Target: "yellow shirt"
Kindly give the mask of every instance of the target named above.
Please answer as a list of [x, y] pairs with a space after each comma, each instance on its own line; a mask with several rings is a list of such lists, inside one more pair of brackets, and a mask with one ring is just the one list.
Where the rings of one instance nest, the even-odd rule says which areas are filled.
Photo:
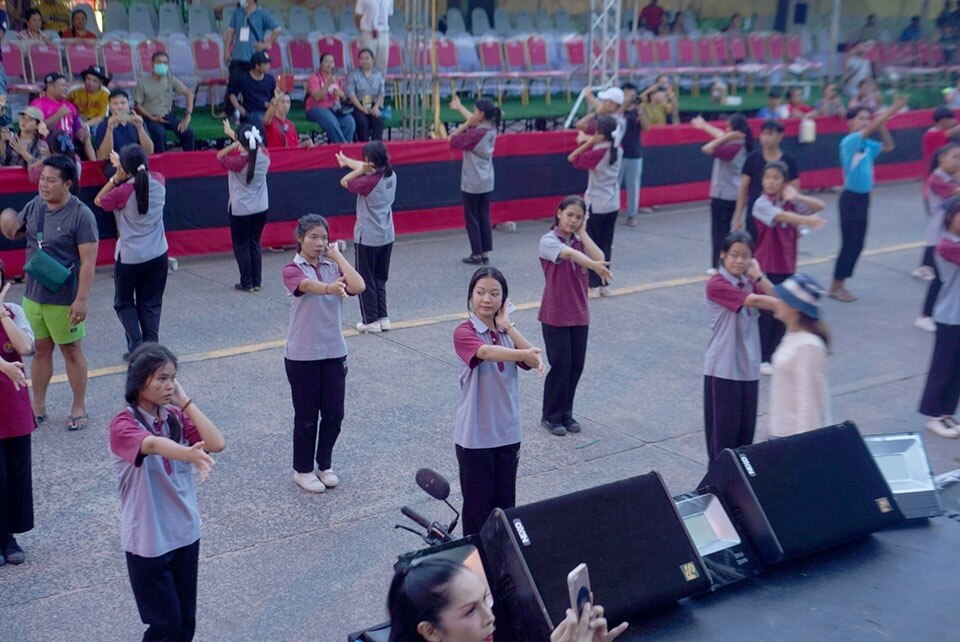
[[95, 93], [88, 92], [85, 87], [80, 87], [69, 94], [68, 98], [77, 108], [83, 120], [90, 120], [94, 118], [102, 117], [106, 115], [108, 106], [109, 92], [104, 87]]

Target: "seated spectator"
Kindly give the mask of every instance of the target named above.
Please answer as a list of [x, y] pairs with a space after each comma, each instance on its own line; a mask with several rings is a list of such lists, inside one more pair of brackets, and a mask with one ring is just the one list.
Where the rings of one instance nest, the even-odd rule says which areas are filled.
[[814, 116], [846, 116], [846, 108], [836, 83], [830, 83], [824, 88], [823, 97], [814, 104]]
[[644, 7], [640, 12], [638, 18], [640, 26], [656, 34], [660, 27], [664, 13], [664, 9], [658, 5], [658, 0], [650, 0], [649, 4]]
[[230, 102], [239, 114], [241, 122], [247, 122], [261, 130], [266, 109], [273, 97], [276, 86], [276, 78], [269, 73], [270, 65], [270, 59], [266, 51], [257, 51], [251, 56], [250, 69], [247, 73], [240, 74], [232, 88], [228, 89]]
[[729, 36], [743, 36], [742, 21], [742, 17], [740, 13], [733, 13], [731, 16], [727, 25], [721, 31]]
[[266, 110], [263, 120], [265, 132], [266, 144], [269, 149], [305, 147], [312, 147], [313, 143], [309, 139], [301, 143], [294, 123], [287, 118], [291, 105], [290, 95], [276, 87], [274, 96]]
[[13, 166], [29, 168], [41, 165], [44, 158], [50, 154], [47, 144], [41, 137], [47, 132], [40, 109], [29, 106], [20, 113], [19, 120], [19, 133], [14, 133], [8, 128], [4, 127], [0, 132], [0, 166], [9, 167]]
[[904, 28], [899, 38], [899, 42], [912, 42], [921, 40], [922, 36], [921, 20], [920, 16], [913, 16], [908, 26]]
[[74, 147], [78, 149], [82, 148], [84, 153], [88, 159], [93, 160], [97, 157], [94, 152], [89, 130], [83, 123], [76, 106], [67, 99], [68, 84], [64, 76], [57, 72], [51, 72], [44, 77], [44, 95], [32, 100], [31, 105], [37, 107], [43, 115], [45, 124], [49, 130], [59, 129], [71, 134]]
[[18, 33], [18, 39], [22, 41], [51, 43], [50, 37], [43, 33], [43, 17], [40, 11], [34, 7], [25, 12], [25, 28]]
[[865, 24], [860, 28], [858, 39], [861, 42], [880, 40], [880, 34], [875, 14], [871, 14], [867, 16]]
[[850, 49], [844, 64], [844, 74], [840, 83], [843, 87], [843, 93], [849, 98], [856, 96], [863, 80], [873, 77], [873, 66], [866, 54], [871, 43], [860, 42]]
[[[153, 144], [154, 153], [166, 152], [166, 133], [171, 130], [177, 137], [184, 151], [195, 151], [195, 136], [190, 124], [194, 107], [194, 93], [180, 80], [171, 74], [168, 54], [158, 50], [152, 56], [153, 73], [142, 77], [135, 88], [135, 110], [144, 120]], [[175, 94], [183, 95], [186, 100], [186, 110], [183, 120], [178, 119], [172, 112]]]
[[779, 89], [771, 89], [768, 94], [768, 100], [767, 105], [761, 108], [755, 117], [766, 120], [777, 120], [789, 117], [790, 113], [788, 106], [782, 104], [782, 95]]
[[883, 105], [882, 97], [878, 89], [875, 81], [871, 78], [867, 78], [860, 82], [858, 94], [849, 100], [848, 105], [848, 109], [863, 107], [869, 109], [873, 112], [877, 112]]
[[87, 14], [81, 9], [75, 9], [71, 15], [71, 28], [61, 31], [61, 38], [74, 39], [88, 39], [97, 40], [97, 35], [91, 31], [87, 30]]
[[678, 122], [679, 116], [679, 109], [676, 91], [667, 75], [661, 74], [654, 83], [645, 89], [640, 95], [643, 111], [650, 126], [667, 124], [669, 122]]
[[329, 143], [345, 143], [352, 142], [356, 128], [356, 123], [352, 114], [353, 108], [344, 109], [343, 104], [346, 99], [341, 80], [336, 74], [333, 54], [325, 53], [320, 57], [320, 70], [309, 77], [305, 105], [306, 118], [322, 126]]
[[942, 29], [949, 24], [953, 10], [951, 0], [945, 0], [943, 8], [935, 20], [935, 25], [938, 29]]
[[[112, 151], [119, 153], [122, 148], [129, 144], [140, 144], [148, 154], [154, 153], [154, 146], [149, 134], [146, 129], [143, 118], [137, 114], [131, 113], [128, 94], [121, 89], [115, 89], [110, 92], [109, 100], [110, 116], [98, 126], [95, 137], [98, 143], [97, 152], [97, 160], [108, 160]], [[108, 162], [106, 167], [103, 174], [112, 176], [116, 169]]]
[[799, 87], [793, 87], [788, 90], [786, 107], [788, 111], [788, 118], [802, 118], [814, 111], [814, 108], [808, 105], [803, 102], [803, 90]]
[[671, 34], [671, 18], [669, 12], [664, 11], [661, 17], [660, 23], [654, 31], [653, 33], [658, 36], [665, 36]]
[[100, 66], [90, 66], [81, 73], [84, 86], [71, 91], [67, 99], [76, 106], [83, 122], [89, 129], [94, 130], [106, 116], [108, 107], [109, 93], [108, 87], [110, 79]]
[[669, 33], [675, 35], [681, 35], [679, 36], [689, 35], [693, 29], [686, 24], [686, 11], [677, 11], [669, 28]]
[[[70, 19], [71, 12], [74, 4], [78, 4], [80, 0], [25, 0], [26, 4], [41, 11], [43, 18], [43, 28], [58, 34], [71, 26]], [[85, 2], [88, 4], [94, 4], [90, 2]]]
[[384, 126], [381, 110], [385, 97], [385, 80], [380, 71], [374, 68], [374, 57], [371, 49], [361, 49], [358, 55], [359, 69], [354, 69], [348, 76], [346, 82], [346, 93], [354, 108], [353, 116], [356, 124], [356, 135], [358, 141], [364, 142], [372, 140], [381, 140]]

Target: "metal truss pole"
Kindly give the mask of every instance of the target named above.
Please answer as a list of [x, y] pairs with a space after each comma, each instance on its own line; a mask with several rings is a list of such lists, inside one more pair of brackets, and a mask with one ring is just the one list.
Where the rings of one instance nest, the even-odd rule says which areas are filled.
[[[588, 60], [587, 85], [595, 89], [604, 88], [618, 83], [619, 63], [618, 58], [622, 9], [622, 0], [590, 0], [590, 12], [587, 45]], [[583, 100], [582, 91], [565, 123], [567, 128], [572, 123]]]
[[425, 138], [429, 129], [426, 121], [427, 97], [429, 93], [431, 76], [429, 68], [424, 66], [423, 50], [428, 44], [431, 31], [429, 0], [405, 0], [404, 5], [406, 28], [404, 38], [405, 60], [404, 77], [399, 89], [403, 113], [402, 126], [405, 139]]

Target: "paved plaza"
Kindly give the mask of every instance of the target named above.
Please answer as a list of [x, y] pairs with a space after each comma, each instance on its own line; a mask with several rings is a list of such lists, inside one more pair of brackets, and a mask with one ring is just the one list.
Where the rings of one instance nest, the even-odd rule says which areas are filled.
[[[333, 461], [342, 485], [317, 497], [303, 492], [291, 482], [292, 408], [281, 356], [289, 305], [278, 274], [293, 252], [265, 254], [264, 289], [255, 295], [233, 291], [238, 274], [231, 255], [181, 259], [167, 286], [160, 340], [182, 358], [180, 377], [191, 398], [218, 424], [227, 441], [209, 480], [197, 487], [204, 522], [201, 549], [197, 641], [345, 641], [347, 633], [386, 619], [385, 599], [395, 557], [422, 544], [413, 535], [393, 528], [405, 503], [436, 519], [449, 519], [445, 507], [418, 490], [413, 474], [426, 465], [450, 478], [455, 506], [460, 502], [452, 432], [459, 386], [451, 333], [464, 315], [470, 268], [459, 261], [469, 251], [464, 233], [452, 232], [401, 237], [394, 250], [388, 293], [393, 331], [379, 335], [349, 336], [346, 418]], [[709, 253], [709, 215], [706, 203], [663, 208], [642, 218], [638, 228], [617, 227], [613, 257], [613, 297], [591, 301], [592, 320], [586, 366], [574, 410], [584, 432], [557, 438], [538, 427], [543, 381], [534, 373], [521, 373], [521, 403], [524, 431], [517, 500], [526, 503], [657, 469], [674, 494], [695, 488], [706, 466], [702, 416], [702, 358], [709, 334], [703, 300]], [[64, 430], [70, 397], [59, 356], [48, 400], [49, 421], [33, 434], [36, 528], [18, 539], [29, 555], [24, 565], [0, 567], [0, 637], [4, 642], [131, 641], [142, 634], [120, 546], [118, 493], [107, 444], [108, 421], [123, 405], [122, 329], [112, 309], [111, 269], [98, 269], [90, 306], [86, 347], [92, 373], [88, 397], [91, 426], [78, 434]], [[935, 337], [912, 326], [927, 286], [910, 275], [920, 259], [924, 223], [917, 181], [878, 186], [874, 194], [867, 251], [848, 287], [861, 298], [851, 305], [826, 300], [825, 316], [835, 339], [829, 367], [835, 421], [851, 419], [867, 434], [923, 429], [916, 411]], [[515, 233], [494, 232], [494, 264], [506, 274], [518, 326], [536, 345], [543, 345], [536, 314], [543, 283], [536, 245], [548, 221], [521, 222]], [[828, 227], [801, 240], [801, 267], [828, 286], [839, 236], [837, 194], [826, 194]], [[960, 442], [923, 435], [936, 473], [960, 467]], [[762, 381], [758, 440], [765, 438], [768, 380]], [[357, 302], [346, 303], [345, 328], [353, 328], [360, 316]], [[23, 288], [17, 285], [8, 298], [18, 302]]]

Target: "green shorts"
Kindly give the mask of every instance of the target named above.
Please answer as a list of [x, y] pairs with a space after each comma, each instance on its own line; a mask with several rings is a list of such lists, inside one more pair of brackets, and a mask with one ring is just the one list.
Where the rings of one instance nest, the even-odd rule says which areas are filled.
[[85, 337], [85, 324], [81, 322], [75, 325], [70, 322], [70, 306], [50, 304], [41, 304], [24, 297], [22, 301], [22, 306], [37, 340], [49, 338], [57, 345], [71, 344]]

